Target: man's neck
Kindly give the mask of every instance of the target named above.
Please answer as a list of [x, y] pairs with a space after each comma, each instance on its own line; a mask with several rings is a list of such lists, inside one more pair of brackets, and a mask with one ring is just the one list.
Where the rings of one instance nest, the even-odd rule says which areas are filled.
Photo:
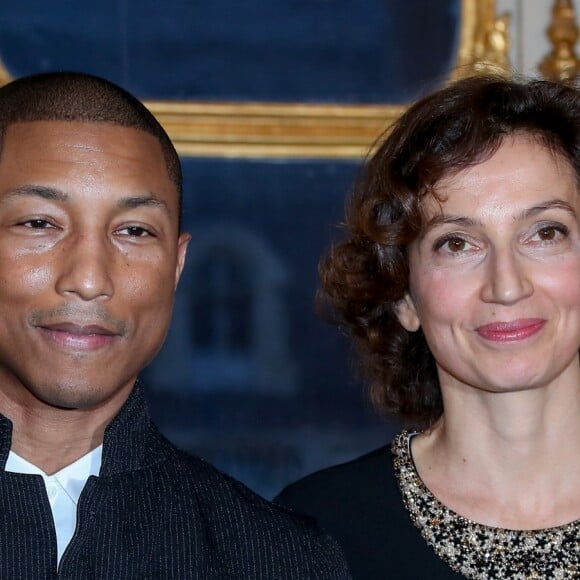
[[74, 462], [102, 444], [104, 431], [104, 426], [100, 431], [96, 431], [86, 437], [77, 433], [68, 437], [61, 432], [53, 433], [45, 431], [44, 440], [39, 440], [37, 432], [17, 430], [13, 431], [13, 441], [11, 450], [37, 467], [48, 475], [52, 475]]
[[49, 475], [59, 471], [102, 444], [105, 430], [124, 402], [124, 400], [119, 401], [117, 405], [93, 409], [60, 409], [41, 404], [31, 405], [20, 405], [0, 394], [0, 412], [10, 419], [13, 427], [11, 449], [20, 456], [36, 466]]

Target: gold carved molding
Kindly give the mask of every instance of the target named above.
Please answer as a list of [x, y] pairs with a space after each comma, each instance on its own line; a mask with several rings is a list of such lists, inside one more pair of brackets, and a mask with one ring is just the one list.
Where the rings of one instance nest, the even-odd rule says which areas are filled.
[[0, 86], [1, 86], [9, 82], [12, 78], [2, 62], [0, 60]]
[[547, 31], [548, 37], [552, 45], [552, 52], [543, 59], [538, 68], [544, 77], [566, 82], [574, 81], [580, 73], [580, 61], [575, 52], [575, 47], [579, 36], [579, 32], [574, 7], [572, 0], [555, 0], [552, 11], [552, 19]]
[[[260, 103], [229, 103], [152, 101], [146, 103], [167, 130], [182, 155], [193, 156], [267, 158], [359, 158], [365, 155], [372, 144], [405, 110], [406, 105], [335, 105], [292, 103], [284, 104]], [[508, 16], [496, 17], [495, 0], [462, 0], [459, 44], [455, 63], [450, 79], [478, 72], [504, 72], [509, 69], [507, 54], [509, 49]]]
[[[355, 159], [364, 156], [372, 144], [404, 111], [406, 105], [369, 105], [361, 104], [351, 105], [331, 104], [243, 102], [147, 101], [146, 104], [166, 129], [180, 154], [186, 156], [232, 158], [316, 158]], [[501, 72], [508, 69], [507, 53], [509, 48], [508, 16], [496, 17], [495, 0], [461, 0], [460, 35], [455, 63], [450, 79], [476, 72]], [[0, 83], [4, 80], [0, 69]]]

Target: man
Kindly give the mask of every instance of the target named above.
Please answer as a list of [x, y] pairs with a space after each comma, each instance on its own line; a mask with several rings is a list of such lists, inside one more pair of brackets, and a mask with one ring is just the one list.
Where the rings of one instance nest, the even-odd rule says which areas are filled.
[[169, 138], [147, 109], [128, 93], [103, 79], [76, 73], [52, 73], [19, 79], [0, 90], [0, 579], [108, 579], [344, 578], [348, 575], [334, 543], [307, 521], [268, 503], [201, 460], [177, 451], [150, 423], [137, 375], [159, 350], [168, 328], [175, 288], [183, 268], [189, 235], [180, 232], [181, 172], [179, 160]]

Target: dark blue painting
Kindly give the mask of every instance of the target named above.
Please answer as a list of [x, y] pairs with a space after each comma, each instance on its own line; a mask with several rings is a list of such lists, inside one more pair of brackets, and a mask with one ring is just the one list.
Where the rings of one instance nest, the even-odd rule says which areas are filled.
[[[337, 233], [335, 226], [341, 220], [344, 199], [358, 169], [360, 160], [265, 160], [184, 158], [184, 227], [193, 234], [188, 260], [177, 296], [174, 320], [164, 349], [143, 375], [150, 397], [153, 415], [164, 432], [179, 445], [203, 456], [270, 498], [291, 480], [326, 465], [347, 459], [388, 441], [396, 426], [379, 421], [368, 407], [361, 385], [353, 377], [348, 339], [321, 321], [314, 312], [318, 258]], [[12, 76], [51, 70], [80, 70], [109, 77], [144, 99], [264, 102], [403, 103], [444, 81], [454, 61], [459, 35], [460, 0], [210, 0], [104, 0], [90, 2], [23, 0], [0, 7], [0, 57]]]
[[164, 349], [145, 374], [156, 419], [171, 439], [197, 452], [269, 496], [289, 480], [328, 463], [344, 460], [384, 440], [391, 428], [378, 422], [365, 403], [360, 385], [350, 379], [348, 341], [336, 329], [322, 323], [316, 315], [314, 307], [318, 259], [341, 218], [345, 185], [352, 180], [359, 162], [298, 161], [286, 162], [203, 160], [188, 159], [183, 165], [189, 190], [185, 200], [184, 225], [192, 234], [188, 263], [179, 289], [173, 326]]
[[458, 26], [460, 0], [364, 0], [169, 0], [165, 2], [150, 0], [54, 1], [25, 0], [4, 4], [0, 11], [0, 55], [13, 76], [53, 69], [75, 69], [106, 76], [146, 99], [354, 102], [404, 102], [426, 88], [444, 79], [453, 63], [459, 33]]

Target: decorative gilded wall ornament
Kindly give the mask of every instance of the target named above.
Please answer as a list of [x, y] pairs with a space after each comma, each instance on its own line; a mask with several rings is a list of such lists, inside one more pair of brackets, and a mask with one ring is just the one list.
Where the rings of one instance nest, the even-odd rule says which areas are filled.
[[478, 58], [478, 69], [494, 71], [510, 74], [511, 68], [509, 60], [509, 54], [510, 42], [509, 31], [511, 15], [507, 14], [503, 14], [491, 22], [485, 35], [483, 44], [481, 48], [481, 54]]
[[[145, 103], [167, 130], [181, 155], [198, 157], [273, 158], [358, 158], [365, 155], [376, 138], [395, 121], [406, 108], [405, 104], [366, 105], [332, 104], [245, 102], [149, 101]], [[450, 74], [450, 79], [479, 72], [504, 72], [508, 70], [509, 30], [509, 16], [496, 16], [495, 0], [461, 0], [460, 35], [454, 66]], [[8, 82], [9, 74], [3, 76], [0, 62], [0, 83]]]
[[580, 60], [575, 53], [575, 47], [579, 34], [574, 7], [572, 0], [555, 0], [552, 12], [552, 21], [547, 30], [548, 37], [553, 45], [553, 49], [538, 66], [539, 70], [544, 77], [564, 81], [572, 81], [580, 74]]
[[[181, 154], [196, 156], [269, 158], [358, 158], [367, 154], [369, 147], [405, 110], [406, 105], [349, 105], [242, 103], [173, 103], [153, 101], [146, 103], [166, 128]], [[495, 0], [461, 0], [460, 35], [455, 65], [450, 73], [450, 80], [469, 74], [488, 72], [504, 73], [509, 70], [508, 59], [508, 16], [497, 17]]]
[[9, 82], [12, 78], [8, 71], [0, 59], [0, 86], [1, 86]]
[[465, 66], [461, 67], [461, 58], [453, 78], [463, 77], [475, 73], [491, 73], [505, 75], [511, 74], [511, 65], [509, 60], [510, 40], [510, 30], [511, 14], [505, 13], [496, 17], [495, 1], [476, 2], [474, 6], [469, 6], [464, 2], [461, 8], [467, 13], [473, 9], [477, 21], [467, 29], [474, 33], [473, 41], [461, 44], [467, 48], [462, 60]]

